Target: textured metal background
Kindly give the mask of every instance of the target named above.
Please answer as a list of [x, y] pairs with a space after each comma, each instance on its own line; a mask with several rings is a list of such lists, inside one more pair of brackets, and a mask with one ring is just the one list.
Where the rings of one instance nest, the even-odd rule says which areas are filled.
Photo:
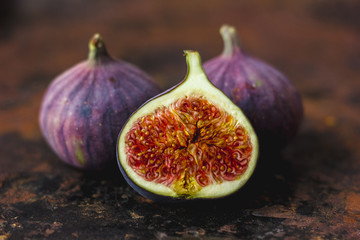
[[[178, 239], [182, 238], [197, 239], [360, 239], [360, 14], [360, 2], [355, 0], [313, 1], [213, 1], [87, 1], [83, 0], [71, 1], [19, 0], [15, 1], [5, 0], [0, 3], [0, 220], [0, 239]], [[247, 52], [272, 64], [288, 76], [302, 94], [305, 110], [305, 119], [297, 138], [280, 154], [262, 155], [254, 177], [238, 194], [226, 199], [185, 204], [160, 204], [144, 199], [127, 186], [115, 164], [104, 172], [83, 172], [65, 165], [53, 154], [40, 134], [37, 120], [40, 102], [47, 85], [57, 75], [74, 64], [86, 58], [88, 40], [96, 31], [101, 33], [112, 55], [137, 65], [149, 73], [165, 89], [182, 80], [186, 72], [185, 58], [181, 55], [183, 49], [199, 50], [204, 61], [222, 52], [222, 41], [217, 29], [224, 23], [233, 24], [238, 30], [242, 46]]]

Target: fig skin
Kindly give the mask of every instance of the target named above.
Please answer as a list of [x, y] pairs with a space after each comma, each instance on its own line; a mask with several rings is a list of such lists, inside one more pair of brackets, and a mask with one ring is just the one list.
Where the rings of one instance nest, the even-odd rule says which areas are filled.
[[224, 49], [222, 54], [205, 62], [203, 66], [206, 73], [210, 81], [221, 90], [237, 105], [241, 108], [252, 124], [257, 134], [262, 150], [269, 152], [278, 151], [294, 138], [300, 126], [303, 116], [303, 107], [300, 95], [287, 77], [273, 67], [264, 62], [249, 55], [240, 48], [236, 31], [233, 26], [223, 25], [219, 31], [224, 41]]
[[[182, 202], [217, 199], [224, 198], [236, 193], [243, 187], [253, 174], [257, 163], [258, 153], [258, 142], [257, 137], [250, 123], [240, 109], [207, 79], [204, 71], [201, 65], [200, 55], [196, 51], [186, 50], [185, 53], [188, 67], [188, 71], [184, 80], [175, 86], [154, 97], [146, 102], [131, 115], [119, 134], [117, 146], [117, 156], [119, 168], [124, 178], [131, 187], [137, 192], [144, 197], [159, 202]], [[144, 116], [154, 113], [153, 111], [163, 106], [167, 106], [171, 103], [186, 96], [191, 96], [193, 93], [202, 95], [220, 107], [231, 112], [237, 122], [246, 130], [251, 143], [252, 151], [248, 166], [242, 176], [230, 183], [235, 185], [222, 185], [223, 182], [214, 184], [216, 188], [207, 189], [206, 193], [193, 195], [181, 195], [170, 193], [163, 189], [159, 190], [156, 186], [149, 187], [147, 183], [139, 176], [131, 170], [127, 161], [126, 145], [125, 140], [128, 133], [132, 131], [134, 124], [140, 119], [144, 120]], [[135, 127], [139, 132], [144, 130]], [[216, 190], [222, 192], [220, 195]], [[221, 190], [222, 186], [226, 190]], [[159, 183], [153, 183], [156, 185]]]
[[[184, 203], [189, 201], [189, 200], [193, 201], [198, 199], [175, 198], [169, 196], [165, 196], [151, 192], [137, 185], [129, 176], [121, 165], [119, 161], [118, 162], [119, 168], [121, 173], [125, 180], [130, 186], [133, 189], [139, 194], [145, 198], [146, 198], [153, 201], [161, 203]], [[117, 155], [119, 158], [119, 155], [117, 151]]]
[[153, 79], [137, 67], [123, 61], [114, 59], [108, 54], [103, 41], [99, 34], [94, 34], [89, 43], [89, 54], [88, 59], [77, 64], [55, 78], [49, 86], [43, 98], [39, 116], [39, 124], [44, 137], [55, 153], [66, 163], [81, 169], [90, 170], [100, 170], [110, 163], [116, 161], [115, 149], [117, 136], [127, 118], [143, 103], [161, 91]]

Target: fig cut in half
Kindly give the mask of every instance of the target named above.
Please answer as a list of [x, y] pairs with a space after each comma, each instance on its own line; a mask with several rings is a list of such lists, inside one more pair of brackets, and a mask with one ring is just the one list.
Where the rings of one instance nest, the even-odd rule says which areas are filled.
[[129, 118], [119, 135], [117, 152], [119, 167], [125, 179], [137, 192], [146, 197], [153, 200], [217, 198], [224, 197], [237, 191], [247, 182], [254, 170], [258, 155], [258, 142], [257, 137], [250, 123], [241, 110], [225, 95], [208, 80], [202, 67], [199, 53], [195, 51], [184, 51], [187, 60], [188, 70], [186, 78], [176, 86], [148, 101]]

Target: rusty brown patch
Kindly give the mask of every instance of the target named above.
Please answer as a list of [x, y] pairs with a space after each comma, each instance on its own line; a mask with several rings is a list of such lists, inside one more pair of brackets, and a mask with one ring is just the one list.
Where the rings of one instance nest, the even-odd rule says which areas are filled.
[[74, 237], [78, 239], [79, 238], [79, 234], [77, 232], [73, 232], [72, 235]]
[[52, 170], [50, 164], [48, 162], [44, 162], [36, 166], [31, 170], [34, 172], [50, 172]]
[[357, 212], [360, 213], [360, 194], [358, 193], [350, 192], [346, 197], [346, 210], [353, 212]]
[[36, 225], [38, 225], [38, 227], [28, 232], [27, 237], [32, 238], [40, 236], [47, 237], [48, 237], [54, 233], [62, 228], [63, 224], [59, 222], [54, 222], [49, 224], [49, 223], [40, 222]]
[[10, 188], [2, 195], [4, 196], [0, 198], [0, 203], [5, 204], [12, 204], [22, 202], [31, 202], [35, 201], [36, 196], [37, 195], [27, 190], [16, 188]]
[[[34, 120], [37, 119], [39, 110], [40, 103], [42, 98], [42, 94], [33, 95], [22, 104], [15, 108], [12, 108], [6, 111], [1, 112], [2, 115], [0, 119], [0, 134], [11, 132], [17, 132], [26, 139], [40, 139], [41, 137], [40, 131], [38, 126], [38, 122]], [[31, 121], [28, 119], [34, 119]]]
[[147, 203], [153, 203], [153, 201], [151, 200], [138, 195], [135, 196], [136, 201], [142, 203], [140, 202]]
[[345, 221], [348, 223], [359, 223], [360, 221], [360, 195], [359, 193], [351, 192], [347, 194], [345, 202], [345, 208], [349, 215], [344, 217], [344, 221]]
[[206, 233], [205, 229], [201, 228], [197, 229], [190, 227], [192, 228], [184, 229], [184, 231], [177, 231], [176, 234], [179, 235], [183, 236], [183, 238], [187, 239], [187, 238], [191, 239], [195, 237], [200, 237], [205, 235]]
[[6, 233], [2, 235], [0, 235], [0, 240], [6, 240], [10, 238], [11, 234], [10, 233]]
[[275, 205], [271, 206], [267, 206], [257, 210], [253, 211], [253, 213], [252, 214], [256, 216], [268, 217], [279, 218], [291, 219], [295, 218], [296, 213], [294, 209], [293, 208], [289, 208], [279, 205]]
[[131, 217], [134, 219], [140, 219], [145, 217], [143, 216], [142, 216], [134, 212], [130, 212]]
[[232, 224], [228, 225], [225, 225], [221, 226], [219, 230], [217, 231], [222, 233], [224, 233], [222, 232], [231, 233], [236, 233], [236, 226]]

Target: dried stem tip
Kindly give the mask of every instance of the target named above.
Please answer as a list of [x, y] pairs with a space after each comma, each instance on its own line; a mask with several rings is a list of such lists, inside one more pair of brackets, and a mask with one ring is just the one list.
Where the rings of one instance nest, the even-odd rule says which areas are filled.
[[224, 24], [220, 29], [220, 33], [223, 39], [224, 43], [224, 49], [222, 54], [225, 56], [230, 57], [235, 51], [235, 50], [239, 49], [239, 45], [240, 46], [238, 37], [236, 29], [232, 26]]
[[88, 57], [89, 61], [96, 63], [101, 61], [103, 57], [108, 58], [110, 57], [107, 51], [104, 43], [100, 34], [97, 33], [90, 39], [89, 44], [89, 53]]

